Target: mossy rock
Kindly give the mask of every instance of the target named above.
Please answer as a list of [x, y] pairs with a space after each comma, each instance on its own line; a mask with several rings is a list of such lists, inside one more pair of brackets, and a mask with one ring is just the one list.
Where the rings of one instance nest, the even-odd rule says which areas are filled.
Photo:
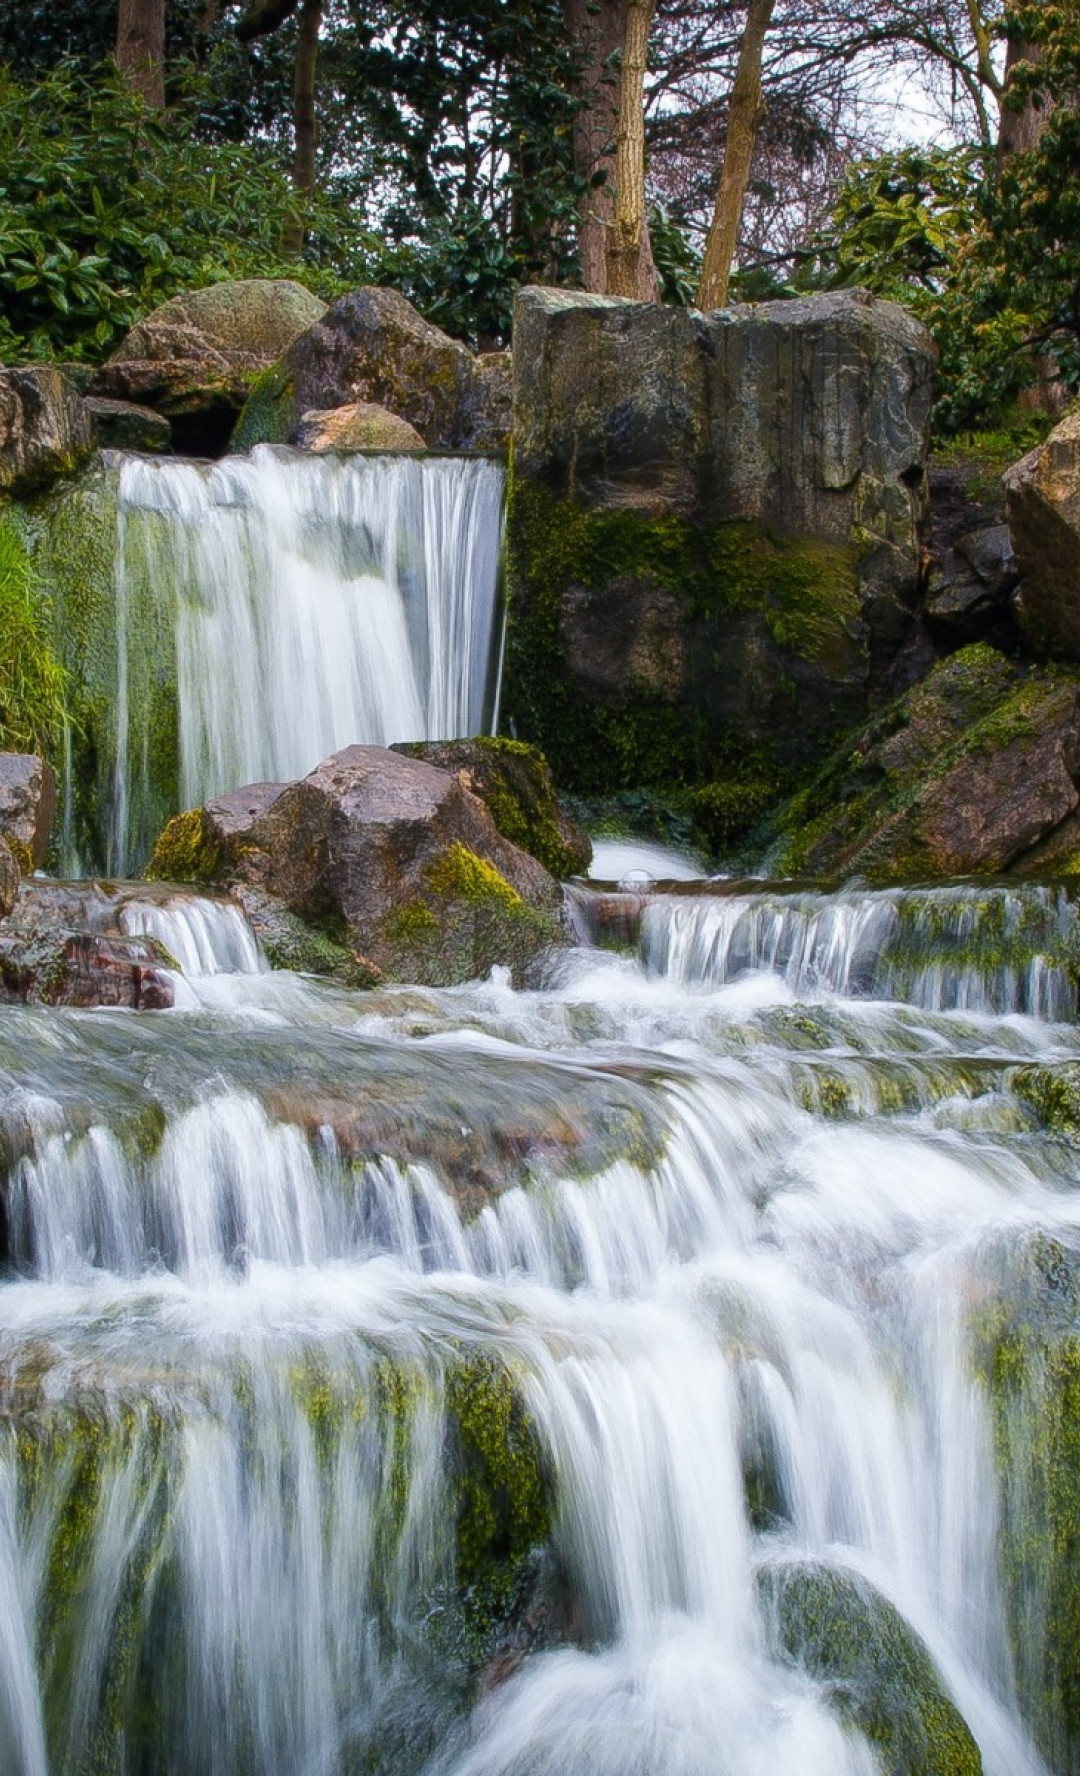
[[542, 747], [561, 786], [580, 795], [609, 794], [641, 786], [676, 786], [718, 779], [725, 760], [754, 749], [782, 767], [773, 799], [784, 788], [783, 773], [822, 755], [831, 739], [865, 712], [870, 671], [860, 615], [857, 544], [779, 534], [752, 522], [705, 525], [673, 511], [649, 512], [632, 505], [597, 510], [555, 497], [544, 487], [512, 478], [508, 510], [509, 613], [503, 711], [518, 733]]
[[546, 758], [536, 746], [506, 737], [479, 737], [456, 741], [407, 743], [393, 749], [451, 771], [465, 771], [469, 787], [484, 801], [501, 835], [537, 859], [557, 880], [588, 872], [592, 846], [586, 833], [568, 817], [558, 802]]
[[495, 867], [459, 841], [453, 841], [423, 867], [419, 892], [384, 916], [375, 953], [388, 976], [441, 987], [488, 975], [494, 966], [506, 967], [520, 984], [533, 960], [547, 946], [562, 941], [562, 929], [553, 913], [529, 904]]
[[1080, 1147], [1080, 1062], [1061, 1062], [1051, 1066], [1032, 1066], [1019, 1069], [1012, 1077], [1012, 1088], [1028, 1106], [1046, 1129], [1073, 1146]]
[[842, 1721], [861, 1731], [875, 1750], [882, 1776], [983, 1776], [980, 1752], [959, 1710], [947, 1695], [929, 1651], [895, 1608], [861, 1576], [810, 1560], [767, 1564], [759, 1572], [758, 1583], [767, 1623], [779, 1648], [812, 1678], [828, 1686], [825, 1694]]
[[1080, 1247], [1046, 1232], [1036, 1232], [999, 1249], [990, 1262], [991, 1272], [973, 1326], [976, 1363], [990, 1402], [1001, 1503], [1001, 1570], [1019, 1698], [1040, 1749], [1053, 1769], [1069, 1776], [1080, 1771], [1080, 1306]]
[[283, 365], [277, 364], [252, 378], [247, 399], [229, 441], [229, 453], [248, 452], [259, 444], [287, 443], [300, 418], [293, 380]]
[[1024, 667], [985, 644], [974, 644], [938, 664], [924, 680], [854, 732], [835, 751], [810, 784], [785, 803], [761, 831], [771, 872], [840, 882], [855, 873], [875, 883], [929, 880], [960, 875], [992, 875], [1023, 866], [1024, 857], [1073, 813], [1079, 800], [1072, 772], [1077, 765], [1077, 681], [1065, 671]]

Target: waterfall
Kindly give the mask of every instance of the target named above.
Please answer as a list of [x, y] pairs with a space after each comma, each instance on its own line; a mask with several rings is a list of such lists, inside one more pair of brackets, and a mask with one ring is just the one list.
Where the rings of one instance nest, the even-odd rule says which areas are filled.
[[0, 1754], [10, 1776], [353, 1776], [880, 1776], [883, 1771], [1042, 1776], [1074, 1768], [1075, 1742], [1055, 1690], [1057, 1644], [1076, 1586], [1064, 1511], [1073, 1435], [1080, 1257], [1075, 1135], [1043, 1127], [1031, 1078], [1080, 1078], [1080, 1033], [1072, 1020], [1074, 902], [1059, 888], [991, 886], [813, 895], [750, 891], [629, 896], [642, 930], [635, 948], [565, 950], [526, 992], [500, 977], [444, 992], [399, 987], [361, 994], [262, 969], [238, 907], [149, 887], [109, 890], [108, 916], [164, 942], [187, 972], [183, 1006], [157, 1015], [10, 1008], [0, 1029]]
[[264, 446], [212, 464], [119, 457], [114, 585], [115, 666], [112, 676], [107, 868], [113, 875], [128, 872], [143, 859], [163, 815], [252, 782], [294, 780], [345, 744], [452, 738], [491, 730], [495, 717], [498, 593], [503, 469], [485, 458], [312, 455]]

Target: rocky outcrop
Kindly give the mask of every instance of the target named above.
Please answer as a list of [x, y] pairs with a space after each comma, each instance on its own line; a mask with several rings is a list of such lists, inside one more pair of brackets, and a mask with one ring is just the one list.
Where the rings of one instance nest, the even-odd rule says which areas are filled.
[[0, 495], [33, 493], [58, 476], [76, 470], [92, 450], [94, 440], [90, 417], [80, 394], [58, 369], [46, 366], [0, 369]]
[[153, 938], [126, 936], [116, 923], [118, 904], [95, 883], [71, 884], [40, 880], [23, 880], [12, 911], [0, 929], [0, 1002], [17, 1002], [79, 1008], [102, 1006], [142, 1010], [164, 1009], [174, 1004], [173, 961]]
[[1015, 594], [1019, 579], [1005, 508], [1004, 493], [991, 504], [974, 497], [964, 474], [950, 467], [930, 466], [930, 510], [926, 544], [930, 564], [922, 616], [932, 638], [943, 650], [978, 641], [988, 641], [997, 646], [1015, 647], [1019, 641], [1015, 611]]
[[338, 450], [406, 451], [425, 449], [424, 439], [412, 424], [383, 407], [364, 402], [358, 402], [346, 406], [305, 412], [288, 441], [295, 446], [315, 452]]
[[28, 754], [0, 753], [0, 834], [7, 842], [25, 873], [42, 868], [46, 859], [56, 805], [56, 785], [51, 767], [40, 757]]
[[87, 396], [86, 406], [91, 418], [96, 441], [101, 448], [159, 453], [170, 449], [172, 440], [172, 429], [168, 419], [151, 408], [131, 402], [96, 396]]
[[561, 879], [587, 873], [592, 857], [592, 844], [584, 830], [568, 817], [557, 801], [549, 767], [541, 752], [529, 744], [502, 737], [479, 737], [471, 739], [405, 744], [392, 749], [461, 775], [466, 787], [483, 801], [502, 836], [537, 859], [552, 876]]
[[363, 404], [380, 406], [417, 429], [428, 448], [492, 449], [504, 446], [508, 435], [510, 369], [505, 353], [479, 358], [428, 322], [395, 290], [363, 287], [343, 297], [291, 345], [274, 369], [257, 382], [233, 442], [233, 449], [248, 449], [258, 442], [284, 442], [293, 436], [305, 413]]
[[558, 886], [537, 861], [502, 836], [483, 802], [467, 788], [461, 776], [383, 748], [356, 745], [334, 755], [297, 784], [252, 786], [170, 821], [159, 841], [147, 873], [176, 880], [208, 881], [257, 892], [349, 948], [358, 966], [375, 975], [440, 985], [485, 974], [498, 962], [521, 972], [543, 947], [560, 936]]
[[270, 367], [297, 336], [323, 313], [326, 306], [303, 287], [288, 280], [253, 280], [229, 281], [173, 298], [135, 325], [95, 377], [90, 389], [93, 396], [145, 405], [171, 418], [177, 448], [210, 452], [223, 448], [256, 376]]
[[1062, 421], [1043, 444], [1016, 463], [1004, 477], [1012, 539], [1021, 582], [1019, 613], [1021, 625], [1031, 646], [1041, 655], [1080, 661], [1080, 411]]
[[1073, 839], [1071, 856], [1059, 855], [1057, 868], [1075, 868], [1080, 839], [1073, 830], [1080, 803], [1080, 718], [1076, 680], [1061, 672], [1024, 668], [984, 645], [975, 645], [939, 664], [923, 681], [845, 742], [811, 785], [785, 805], [775, 823], [782, 835], [768, 861], [779, 873], [841, 880], [854, 874], [878, 883], [1018, 871], [1057, 835]]
[[561, 785], [590, 792], [714, 777], [731, 761], [782, 771], [803, 766], [839, 731], [863, 717], [910, 625], [918, 591], [932, 351], [925, 330], [902, 309], [855, 292], [736, 308], [710, 315], [549, 290], [522, 291], [515, 312], [514, 480], [509, 517], [511, 613], [503, 707], [521, 735], [542, 744]]

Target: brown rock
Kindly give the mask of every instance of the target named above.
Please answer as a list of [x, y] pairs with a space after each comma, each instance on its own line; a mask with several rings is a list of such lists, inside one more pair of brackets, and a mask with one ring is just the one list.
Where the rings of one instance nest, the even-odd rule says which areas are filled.
[[19, 890], [20, 874], [18, 863], [6, 839], [0, 837], [0, 919], [6, 918], [11, 912], [15, 904]]
[[88, 395], [85, 405], [90, 414], [97, 443], [103, 448], [156, 453], [169, 450], [172, 440], [172, 430], [168, 419], [151, 408], [128, 401]]
[[81, 396], [57, 368], [41, 366], [0, 370], [0, 493], [28, 493], [77, 468], [94, 447], [91, 420]]
[[68, 884], [24, 879], [14, 909], [0, 932], [0, 1000], [83, 1008], [105, 1006], [147, 1010], [172, 1006], [175, 995], [167, 956], [152, 939], [125, 936], [115, 928], [115, 902], [95, 883]]
[[384, 408], [361, 401], [343, 407], [305, 412], [289, 441], [295, 446], [315, 452], [338, 450], [406, 451], [425, 449], [424, 439], [412, 424]]
[[48, 763], [34, 755], [0, 753], [0, 833], [10, 844], [25, 871], [43, 868], [47, 853], [56, 804], [56, 788], [54, 775]]
[[253, 887], [318, 928], [345, 939], [356, 966], [395, 978], [439, 985], [485, 973], [497, 962], [522, 970], [541, 948], [560, 937], [558, 885], [537, 860], [502, 836], [485, 805], [458, 775], [396, 752], [372, 746], [352, 746], [326, 760], [305, 779], [285, 787], [257, 785], [171, 822], [160, 838], [154, 860], [166, 864], [194, 840], [195, 855], [214, 861], [220, 882]]
[[1043, 444], [1008, 470], [1004, 478], [1010, 527], [1021, 584], [1019, 620], [1032, 646], [1043, 655], [1080, 660], [1080, 412], [1063, 419]]
[[550, 772], [543, 754], [529, 744], [502, 737], [478, 737], [469, 739], [401, 744], [392, 749], [445, 770], [461, 773], [466, 787], [483, 801], [502, 835], [537, 859], [556, 879], [587, 873], [593, 848], [587, 834], [564, 811], [557, 800]]

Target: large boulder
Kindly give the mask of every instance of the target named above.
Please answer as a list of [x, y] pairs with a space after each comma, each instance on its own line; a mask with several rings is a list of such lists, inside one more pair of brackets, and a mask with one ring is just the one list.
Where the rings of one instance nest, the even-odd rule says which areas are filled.
[[440, 986], [486, 973], [498, 962], [520, 972], [559, 932], [559, 887], [536, 860], [503, 837], [483, 802], [467, 788], [461, 776], [383, 748], [355, 745], [333, 755], [297, 784], [252, 786], [170, 821], [159, 841], [147, 873], [171, 879], [202, 880], [257, 891], [316, 929], [346, 941], [356, 960], [376, 974]]
[[362, 404], [381, 406], [416, 428], [429, 448], [474, 449], [502, 448], [509, 428], [509, 364], [503, 354], [481, 358], [425, 320], [398, 291], [365, 286], [341, 298], [288, 348], [275, 368], [257, 382], [232, 445], [245, 450], [260, 442], [284, 442], [292, 436], [305, 413]]
[[777, 872], [840, 880], [855, 874], [876, 882], [932, 879], [965, 874], [1024, 873], [1027, 859], [1046, 847], [1052, 835], [1072, 836], [1073, 853], [1080, 845], [1072, 826], [1080, 806], [1080, 717], [1076, 680], [1059, 671], [1025, 668], [982, 643], [963, 649], [844, 742], [810, 786], [784, 806], [775, 822], [781, 836], [768, 861]]
[[92, 381], [92, 395], [149, 406], [170, 418], [178, 449], [223, 449], [256, 376], [273, 365], [294, 339], [322, 315], [326, 304], [291, 280], [250, 279], [224, 282], [171, 299], [134, 326]]
[[343, 407], [309, 411], [303, 414], [289, 440], [294, 446], [315, 452], [338, 450], [401, 451], [424, 450], [424, 438], [408, 421], [382, 407], [367, 402], [358, 402]]
[[39, 366], [0, 370], [0, 495], [32, 493], [58, 476], [75, 470], [92, 451], [94, 442], [92, 424], [82, 397], [61, 371], [53, 367]]
[[1080, 660], [1080, 411], [1062, 420], [1043, 444], [1016, 463], [1004, 476], [1010, 529], [1021, 582], [1019, 616], [1027, 638], [1036, 651], [1046, 656]]
[[907, 634], [918, 590], [933, 349], [924, 328], [902, 309], [854, 291], [707, 314], [544, 289], [520, 292], [515, 312], [514, 477], [509, 516], [511, 610], [503, 707], [520, 735], [542, 745], [561, 785], [586, 792], [715, 777], [732, 761], [781, 774], [804, 764], [865, 713]]
[[556, 797], [550, 771], [542, 752], [527, 743], [503, 737], [478, 737], [470, 739], [400, 744], [392, 749], [447, 770], [462, 773], [465, 786], [483, 801], [502, 836], [537, 859], [552, 876], [562, 879], [586, 873], [592, 860], [592, 845], [586, 832], [566, 815]]
[[37, 755], [0, 753], [0, 835], [7, 841], [25, 872], [42, 868], [46, 858], [56, 805], [56, 788], [54, 775], [48, 763]]
[[97, 444], [104, 449], [157, 453], [170, 450], [173, 430], [168, 419], [151, 408], [133, 402], [88, 395], [86, 405], [90, 415]]

